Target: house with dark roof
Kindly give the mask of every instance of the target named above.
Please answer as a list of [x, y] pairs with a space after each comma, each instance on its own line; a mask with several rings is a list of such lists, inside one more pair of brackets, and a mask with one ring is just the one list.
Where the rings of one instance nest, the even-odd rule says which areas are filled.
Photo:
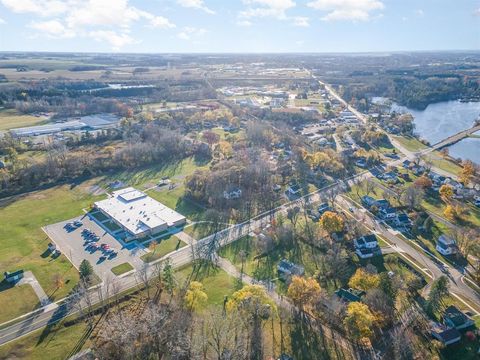
[[301, 266], [293, 263], [285, 259], [282, 259], [277, 266], [277, 273], [281, 280], [288, 281], [290, 280], [292, 276], [296, 275], [297, 276], [302, 276], [305, 272], [304, 268]]
[[444, 312], [443, 316], [443, 320], [446, 326], [459, 330], [468, 328], [474, 325], [474, 321], [471, 319], [457, 308], [452, 305], [447, 308]]
[[21, 280], [24, 276], [24, 270], [21, 269], [13, 272], [8, 272], [7, 270], [4, 274], [5, 280], [9, 283], [14, 284]]
[[380, 248], [379, 248], [377, 239], [375, 234], [369, 234], [354, 240], [355, 252], [358, 256], [362, 259], [370, 258], [378, 254], [381, 254]]
[[318, 213], [321, 215], [327, 211], [331, 211], [331, 209], [329, 205], [327, 204], [329, 203], [323, 203], [319, 205], [318, 209]]
[[459, 331], [455, 328], [449, 328], [441, 323], [431, 322], [430, 331], [433, 337], [441, 342], [446, 346], [459, 342], [461, 339], [461, 335]]
[[343, 302], [349, 303], [352, 302], [357, 302], [361, 301], [362, 296], [364, 296], [366, 292], [359, 290], [350, 288], [346, 289], [342, 288], [334, 292]]
[[407, 214], [402, 212], [403, 213], [398, 214], [398, 215], [395, 220], [397, 226], [402, 227], [409, 227], [413, 224]]
[[375, 200], [374, 198], [367, 195], [363, 196], [362, 196], [361, 200], [362, 204], [363, 205], [367, 208], [369, 208], [375, 204]]
[[445, 256], [449, 256], [457, 253], [458, 251], [457, 246], [455, 240], [454, 240], [449, 237], [445, 235], [441, 235], [438, 239], [436, 245], [436, 250], [441, 254]]
[[291, 182], [293, 183], [290, 183], [286, 191], [288, 193], [286, 194], [292, 196], [296, 196], [300, 195], [301, 189], [301, 187], [295, 182]]
[[379, 213], [379, 217], [384, 220], [394, 221], [396, 219], [397, 215], [396, 211], [394, 208], [390, 207], [381, 207]]

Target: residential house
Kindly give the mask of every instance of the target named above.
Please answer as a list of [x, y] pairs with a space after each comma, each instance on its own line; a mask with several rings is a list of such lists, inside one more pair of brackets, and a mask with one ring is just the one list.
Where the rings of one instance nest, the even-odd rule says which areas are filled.
[[395, 220], [397, 226], [400, 227], [411, 227], [412, 223], [412, 222], [408, 216], [408, 215], [402, 212], [403, 213], [398, 214], [398, 215]]
[[24, 270], [23, 269], [12, 272], [8, 272], [7, 270], [4, 274], [5, 279], [7, 282], [12, 284], [16, 283], [24, 277]]
[[354, 240], [355, 251], [358, 256], [363, 259], [370, 258], [377, 254], [380, 254], [380, 250], [377, 239], [375, 234], [369, 234]]
[[458, 251], [455, 240], [452, 239], [445, 235], [441, 235], [438, 239], [437, 241], [436, 248], [439, 253], [445, 256], [449, 256], [457, 253]]
[[355, 163], [355, 165], [361, 168], [366, 168], [367, 166], [366, 160], [367, 159], [362, 158], [358, 159]]
[[324, 203], [320, 204], [318, 208], [318, 212], [320, 216], [322, 215], [327, 211], [331, 211], [331, 209], [329, 205], [327, 204], [329, 203]]
[[300, 186], [296, 183], [290, 183], [286, 191], [288, 193], [286, 194], [292, 196], [296, 196], [300, 195], [301, 190]]
[[474, 326], [474, 321], [471, 319], [457, 308], [451, 304], [445, 311], [443, 315], [443, 320], [446, 326], [460, 330], [468, 328]]
[[384, 220], [389, 221], [396, 221], [397, 215], [396, 211], [394, 208], [390, 207], [383, 207], [379, 209], [379, 217]]
[[376, 200], [374, 198], [367, 195], [363, 196], [362, 196], [361, 200], [362, 204], [363, 205], [367, 208], [369, 208], [373, 206], [375, 204]]
[[351, 288], [347, 289], [342, 288], [334, 292], [340, 298], [340, 300], [346, 303], [354, 302], [358, 302], [361, 301], [362, 295], [363, 297], [366, 293], [363, 291]]
[[285, 259], [282, 259], [277, 266], [277, 273], [280, 279], [281, 279], [285, 281], [290, 281], [291, 277], [295, 275], [298, 276], [302, 276], [305, 272], [304, 268], [301, 266], [293, 263]]
[[238, 188], [234, 188], [228, 191], [224, 191], [223, 196], [225, 199], [229, 200], [236, 199], [240, 198], [242, 194], [242, 190]]
[[405, 160], [402, 162], [402, 166], [407, 169], [411, 166], [411, 161], [409, 160]]
[[430, 330], [433, 337], [441, 342], [446, 346], [459, 342], [461, 339], [461, 335], [456, 328], [449, 328], [442, 324], [435, 322], [431, 322]]

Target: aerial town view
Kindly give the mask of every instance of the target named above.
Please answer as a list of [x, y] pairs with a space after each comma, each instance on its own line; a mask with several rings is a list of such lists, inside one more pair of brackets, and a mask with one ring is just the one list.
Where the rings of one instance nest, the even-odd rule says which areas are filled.
[[0, 0], [0, 360], [20, 359], [47, 360], [467, 360], [480, 359], [480, 1], [467, 0]]

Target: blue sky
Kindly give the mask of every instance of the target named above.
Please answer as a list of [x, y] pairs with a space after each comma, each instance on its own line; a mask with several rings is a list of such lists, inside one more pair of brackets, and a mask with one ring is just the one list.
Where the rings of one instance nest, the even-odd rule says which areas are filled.
[[145, 52], [149, 53], [168, 52], [349, 52], [427, 50], [480, 50], [480, 0], [124, 0], [0, 0], [0, 51]]

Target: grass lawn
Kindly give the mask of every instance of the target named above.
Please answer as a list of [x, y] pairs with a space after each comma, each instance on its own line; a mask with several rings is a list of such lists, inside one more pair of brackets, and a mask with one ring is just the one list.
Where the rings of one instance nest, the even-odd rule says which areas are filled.
[[[90, 196], [87, 191], [89, 185], [82, 184], [72, 189], [66, 185], [40, 191], [25, 195], [0, 200], [0, 217], [1, 221], [0, 232], [0, 272], [22, 269], [32, 271], [45, 291], [53, 300], [61, 298], [68, 294], [78, 281], [79, 276], [77, 271], [64, 255], [52, 260], [46, 252], [49, 239], [41, 229], [42, 226], [58, 222], [82, 214], [82, 209], [88, 207], [92, 202], [103, 198]], [[56, 274], [61, 275], [66, 283], [60, 289], [56, 288], [54, 278]]]
[[80, 322], [67, 327], [61, 323], [53, 326], [53, 329], [47, 332], [43, 329], [37, 331], [27, 336], [13, 342], [7, 344], [0, 347], [0, 360], [15, 359], [45, 360], [58, 359], [66, 359], [83, 348], [87, 348], [91, 345], [88, 339], [84, 339], [83, 337], [87, 330], [87, 326], [86, 322]]
[[[463, 216], [461, 220], [457, 220], [457, 225], [464, 225], [476, 227], [480, 227], [480, 209], [475, 207], [472, 205], [466, 204], [463, 202], [459, 202], [458, 204], [465, 207], [467, 211]], [[446, 205], [440, 198], [439, 196], [427, 196], [422, 202], [422, 206], [427, 210], [441, 217], [445, 217], [444, 212]]]
[[39, 306], [39, 300], [31, 286], [27, 284], [12, 287], [4, 280], [0, 285], [0, 304], [5, 305], [0, 307], [0, 323], [6, 322], [24, 314], [32, 311]]
[[[259, 280], [271, 279], [275, 281], [279, 293], [286, 293], [286, 285], [283, 281], [278, 280], [277, 269], [277, 265], [282, 259], [286, 259], [296, 264], [302, 265], [305, 269], [306, 276], [313, 276], [319, 269], [320, 264], [313, 253], [313, 248], [299, 241], [298, 245], [290, 249], [278, 246], [271, 251], [266, 255], [260, 255], [255, 243], [256, 238], [247, 236], [232, 243], [220, 249], [219, 255], [227, 259], [240, 271], [242, 267], [242, 260], [240, 254], [241, 250], [245, 252], [246, 256], [243, 269], [244, 273]], [[338, 287], [330, 281], [322, 285], [327, 291], [332, 292]], [[350, 269], [352, 274], [356, 269]]]
[[118, 276], [128, 272], [134, 269], [132, 265], [130, 263], [126, 262], [112, 268], [111, 270], [114, 274]]
[[178, 186], [171, 190], [166, 187], [162, 189], [158, 190], [151, 190], [147, 192], [148, 195], [156, 200], [169, 207], [175, 210], [186, 217], [191, 220], [198, 220], [203, 212], [204, 209], [190, 200], [184, 198], [185, 189], [183, 184]]
[[101, 177], [97, 185], [105, 187], [110, 183], [116, 180], [121, 181], [127, 185], [142, 188], [148, 188], [158, 183], [162, 177], [169, 177], [174, 182], [178, 182], [183, 183], [184, 178], [189, 175], [194, 173], [195, 170], [202, 168], [206, 168], [208, 164], [198, 162], [192, 157], [180, 161], [176, 161], [166, 164], [160, 164], [155, 166], [151, 166], [141, 169], [132, 169], [114, 173], [110, 175]]
[[184, 282], [188, 280], [201, 282], [204, 286], [205, 291], [208, 297], [208, 304], [215, 305], [223, 305], [224, 297], [229, 296], [235, 292], [237, 279], [229, 275], [224, 271], [219, 268], [198, 269], [193, 267], [192, 265], [179, 269], [176, 273], [176, 277], [179, 284], [183, 285]]
[[[204, 223], [200, 222], [195, 224], [188, 226], [184, 228], [185, 233], [189, 234], [191, 236], [197, 240], [199, 240], [203, 238], [212, 234], [213, 232], [209, 223]], [[223, 224], [219, 230], [219, 231], [227, 227], [228, 226], [227, 224]], [[200, 220], [202, 219], [197, 219]]]
[[151, 262], [156, 260], [162, 257], [171, 252], [183, 247], [187, 245], [175, 236], [171, 234], [170, 236], [159, 241], [155, 246], [153, 251], [142, 256], [141, 259], [145, 262]]
[[460, 166], [453, 162], [447, 159], [442, 157], [442, 156], [439, 152], [435, 152], [433, 153], [428, 155], [426, 159], [430, 160], [433, 165], [433, 166], [450, 173], [454, 175], [456, 175], [460, 172], [462, 168]]
[[35, 125], [39, 125], [49, 122], [43, 117], [37, 117], [30, 115], [24, 115], [20, 113], [13, 109], [0, 110], [0, 130], [7, 130], [15, 128], [24, 127]]
[[427, 146], [420, 142], [417, 138], [413, 137], [399, 136], [392, 136], [393, 139], [397, 141], [404, 147], [408, 150], [414, 152], [422, 150], [426, 148], [427, 148]]

